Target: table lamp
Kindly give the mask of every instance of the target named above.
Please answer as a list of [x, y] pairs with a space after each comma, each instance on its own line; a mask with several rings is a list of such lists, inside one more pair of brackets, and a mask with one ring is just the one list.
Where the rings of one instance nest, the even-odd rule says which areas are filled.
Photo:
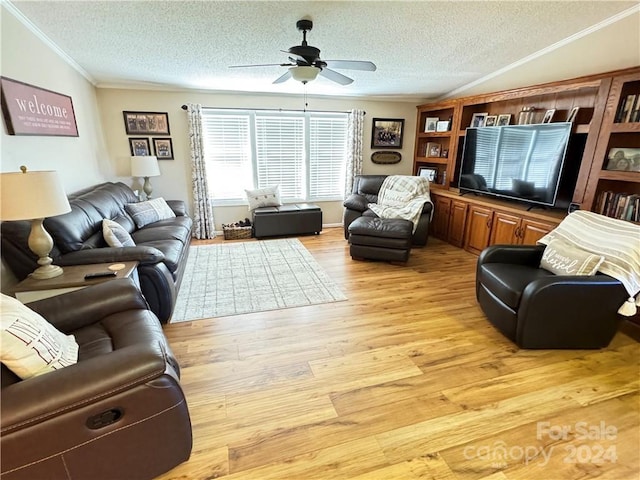
[[39, 171], [27, 172], [26, 166], [20, 166], [22, 173], [0, 173], [0, 220], [31, 220], [31, 230], [28, 239], [28, 245], [31, 251], [38, 256], [37, 262], [39, 266], [30, 276], [36, 279], [46, 279], [56, 277], [63, 273], [62, 268], [52, 264], [52, 259], [48, 256], [53, 247], [53, 239], [44, 228], [43, 224], [44, 218], [70, 212], [71, 208], [56, 171]]
[[148, 177], [155, 176], [159, 176], [160, 172], [158, 162], [156, 156], [131, 156], [131, 175], [135, 177], [144, 177], [143, 191], [145, 192], [147, 199], [151, 199], [152, 187]]

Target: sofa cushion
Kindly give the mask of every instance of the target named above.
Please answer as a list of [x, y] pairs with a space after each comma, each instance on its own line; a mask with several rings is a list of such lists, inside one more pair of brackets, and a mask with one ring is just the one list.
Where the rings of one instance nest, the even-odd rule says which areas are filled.
[[102, 223], [103, 227], [103, 235], [106, 242], [110, 247], [128, 247], [136, 245], [129, 233], [118, 223], [108, 219], [104, 219]]
[[157, 240], [172, 239], [179, 240], [185, 245], [189, 243], [191, 234], [191, 219], [188, 217], [177, 217], [170, 220], [163, 220], [153, 223], [133, 232], [132, 237], [136, 244], [142, 244]]
[[140, 228], [155, 222], [171, 218], [175, 218], [175, 214], [168, 205], [162, 197], [142, 202], [126, 204], [126, 211], [131, 215], [137, 227]]
[[73, 335], [66, 335], [58, 330], [37, 313], [30, 309], [14, 298], [1, 294], [0, 303], [0, 342], [2, 346], [0, 359], [8, 368], [21, 378], [25, 379], [63, 368], [76, 363], [78, 358], [78, 346]]

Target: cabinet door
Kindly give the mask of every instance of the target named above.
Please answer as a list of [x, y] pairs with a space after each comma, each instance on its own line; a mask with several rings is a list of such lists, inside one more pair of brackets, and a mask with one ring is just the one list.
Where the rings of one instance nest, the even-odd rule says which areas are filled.
[[526, 245], [535, 245], [537, 241], [556, 227], [556, 225], [554, 224], [530, 220], [525, 218], [522, 221], [519, 233], [519, 243]]
[[502, 212], [494, 212], [490, 240], [489, 245], [500, 244], [517, 244], [519, 241], [518, 235], [521, 221], [520, 217]]
[[471, 253], [480, 254], [481, 251], [488, 246], [489, 242], [493, 210], [475, 205], [470, 205], [468, 210], [467, 225], [465, 235], [465, 244], [464, 248]]
[[453, 200], [451, 204], [448, 237], [448, 241], [453, 245], [461, 248], [464, 243], [464, 236], [467, 214], [467, 203], [459, 201]]
[[433, 221], [431, 230], [434, 237], [447, 241], [449, 225], [451, 203], [451, 199], [434, 195], [433, 194], [432, 199], [434, 206], [434, 210]]

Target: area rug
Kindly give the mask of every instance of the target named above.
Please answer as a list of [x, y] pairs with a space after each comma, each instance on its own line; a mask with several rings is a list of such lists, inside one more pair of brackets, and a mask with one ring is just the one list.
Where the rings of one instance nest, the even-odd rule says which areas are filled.
[[297, 238], [248, 242], [239, 242], [191, 247], [171, 323], [207, 318], [342, 301], [348, 299]]

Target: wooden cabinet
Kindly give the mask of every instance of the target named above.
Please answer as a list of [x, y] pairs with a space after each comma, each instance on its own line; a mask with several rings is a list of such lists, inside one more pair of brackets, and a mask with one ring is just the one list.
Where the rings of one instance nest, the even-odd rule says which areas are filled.
[[431, 194], [435, 209], [431, 232], [434, 236], [477, 255], [487, 246], [497, 244], [518, 244], [535, 245], [538, 240], [555, 228], [564, 216], [564, 212], [531, 212], [526, 210], [524, 206], [516, 206], [506, 201], [494, 201], [480, 197], [461, 197], [454, 191], [438, 191]]
[[465, 237], [464, 248], [468, 251], [479, 255], [481, 251], [489, 245], [493, 215], [493, 209], [476, 205], [470, 205], [468, 209], [467, 222]]
[[448, 233], [448, 242], [455, 246], [462, 248], [464, 244], [464, 239], [466, 223], [468, 208], [468, 204], [465, 202], [457, 200], [453, 200], [451, 203]]
[[455, 246], [459, 247], [463, 247], [468, 203], [438, 195], [433, 195], [432, 200], [434, 204], [434, 212], [433, 221], [431, 227], [431, 234], [435, 237], [450, 243]]
[[535, 245], [537, 241], [552, 230], [558, 223], [538, 221], [520, 217], [509, 213], [494, 211], [493, 218], [491, 225], [491, 233], [489, 245], [502, 244], [514, 244]]
[[448, 242], [448, 232], [450, 217], [450, 212], [452, 200], [449, 198], [433, 195], [431, 196], [434, 206], [434, 213], [430, 228], [431, 234], [435, 237]]

